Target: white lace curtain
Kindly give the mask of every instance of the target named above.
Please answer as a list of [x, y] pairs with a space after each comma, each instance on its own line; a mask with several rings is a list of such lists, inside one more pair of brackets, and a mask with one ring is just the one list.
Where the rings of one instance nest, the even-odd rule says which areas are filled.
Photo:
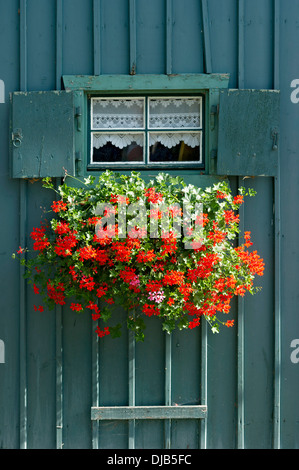
[[121, 134], [116, 133], [110, 134], [101, 134], [93, 133], [93, 147], [97, 149], [101, 148], [109, 142], [113, 144], [116, 147], [122, 149], [129, 146], [134, 143], [135, 143], [141, 147], [143, 147], [144, 143], [144, 138], [143, 134], [131, 134], [127, 133]]
[[[191, 132], [185, 133], [177, 132], [173, 133], [165, 132], [162, 133], [149, 133], [148, 138], [149, 142], [149, 146], [151, 146], [158, 142], [168, 148], [171, 148], [183, 142], [192, 148], [201, 146], [201, 132]], [[122, 149], [136, 143], [140, 147], [144, 146], [144, 134], [118, 133], [93, 133], [93, 147], [97, 149], [101, 148], [109, 142], [113, 144], [116, 147]]]
[[127, 98], [121, 99], [117, 99], [113, 98], [109, 99], [96, 98], [92, 100], [92, 118], [93, 129], [128, 129], [137, 128], [141, 129], [144, 128], [144, 99], [131, 99]]
[[[92, 123], [93, 129], [145, 129], [145, 98], [92, 98]], [[163, 129], [201, 128], [201, 98], [175, 98], [149, 98], [148, 127], [152, 129], [165, 128]]]
[[168, 148], [171, 148], [177, 145], [181, 142], [183, 142], [192, 148], [200, 146], [201, 142], [201, 132], [191, 133], [179, 133], [181, 132], [172, 133], [164, 132], [159, 134], [157, 133], [149, 133], [149, 146], [151, 146], [158, 142]]
[[201, 98], [149, 98], [149, 128], [153, 129], [160, 128], [168, 128], [172, 129], [179, 128], [201, 128]]

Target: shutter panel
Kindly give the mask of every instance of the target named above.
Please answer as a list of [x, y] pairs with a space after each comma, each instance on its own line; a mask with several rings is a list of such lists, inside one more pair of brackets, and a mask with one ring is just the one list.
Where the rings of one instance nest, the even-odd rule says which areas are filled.
[[280, 94], [278, 90], [220, 90], [219, 117], [217, 163], [217, 174], [221, 175], [260, 176], [273, 176], [277, 175], [278, 161], [279, 112]]
[[74, 93], [65, 91], [47, 91], [43, 92], [16, 92], [11, 94], [11, 174], [13, 178], [25, 178], [58, 177], [65, 175], [65, 170], [71, 175], [75, 175], [75, 108]]

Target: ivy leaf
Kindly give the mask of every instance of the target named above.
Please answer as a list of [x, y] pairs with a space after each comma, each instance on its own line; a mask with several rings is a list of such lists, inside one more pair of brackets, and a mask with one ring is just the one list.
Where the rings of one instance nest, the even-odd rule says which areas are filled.
[[104, 308], [100, 310], [101, 315], [101, 319], [105, 322], [107, 322], [111, 317], [112, 313], [110, 309], [106, 307], [104, 307]]
[[189, 319], [186, 317], [181, 317], [180, 320], [179, 320], [177, 325], [180, 330], [187, 328], [188, 328], [189, 324]]
[[162, 329], [168, 333], [169, 335], [175, 328], [175, 320], [169, 319], [168, 319], [163, 322]]
[[122, 325], [120, 324], [118, 324], [112, 327], [109, 327], [109, 331], [110, 331], [111, 338], [116, 338], [121, 337], [121, 327]]

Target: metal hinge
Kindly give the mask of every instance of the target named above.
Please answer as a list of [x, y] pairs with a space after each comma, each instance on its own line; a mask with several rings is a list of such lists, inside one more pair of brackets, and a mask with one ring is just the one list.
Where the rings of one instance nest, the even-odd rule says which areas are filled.
[[82, 167], [82, 163], [81, 152], [76, 152], [75, 157], [76, 172], [77, 176], [81, 176]]
[[75, 117], [77, 121], [77, 130], [80, 131], [81, 131], [81, 121], [82, 115], [81, 108], [80, 106], [76, 107], [75, 116]]
[[210, 129], [213, 130], [215, 129], [217, 114], [218, 116], [218, 105], [213, 105], [211, 106], [210, 117]]
[[214, 173], [216, 171], [217, 155], [217, 149], [212, 149], [210, 153], [211, 168], [211, 172]]
[[217, 159], [217, 151], [216, 149], [212, 149], [210, 155], [212, 160], [213, 159]]

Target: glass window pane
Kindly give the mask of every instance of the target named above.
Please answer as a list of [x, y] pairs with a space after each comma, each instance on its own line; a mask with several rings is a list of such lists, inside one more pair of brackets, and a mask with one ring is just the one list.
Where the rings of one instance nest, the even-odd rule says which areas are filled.
[[110, 99], [102, 98], [92, 98], [91, 107], [91, 123], [92, 129], [144, 129], [144, 98], [108, 98]]
[[103, 162], [108, 163], [117, 163], [144, 162], [144, 133], [134, 134], [126, 133], [122, 134], [118, 133], [109, 134], [99, 133], [92, 133], [92, 154], [91, 163], [99, 163]]
[[200, 97], [194, 98], [181, 98], [149, 98], [149, 128], [153, 129], [156, 128], [172, 129], [183, 128], [201, 128], [201, 115], [202, 101]]
[[179, 132], [173, 133], [163, 132], [165, 133], [149, 133], [149, 159], [150, 163], [171, 162], [189, 162], [201, 163], [201, 132], [189, 133], [183, 133]]

